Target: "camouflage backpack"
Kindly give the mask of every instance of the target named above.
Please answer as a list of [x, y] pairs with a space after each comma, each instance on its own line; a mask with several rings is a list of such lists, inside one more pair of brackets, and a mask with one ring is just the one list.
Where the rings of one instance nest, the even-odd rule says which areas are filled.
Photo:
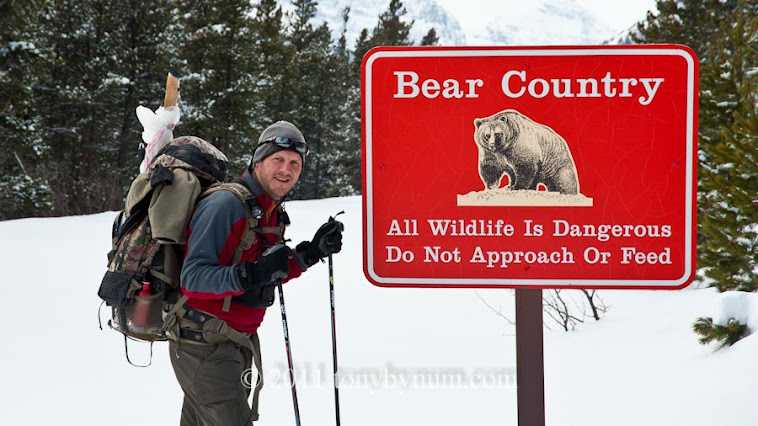
[[125, 208], [114, 221], [112, 232], [112, 248], [108, 255], [108, 269], [103, 278], [98, 293], [103, 302], [112, 308], [112, 316], [108, 323], [110, 327], [122, 333], [126, 339], [131, 338], [149, 342], [167, 340], [163, 316], [177, 301], [180, 274], [188, 225], [196, 203], [208, 188], [225, 180], [228, 168], [228, 159], [211, 144], [197, 137], [184, 136], [175, 139], [165, 146], [148, 168], [133, 181], [127, 196]]

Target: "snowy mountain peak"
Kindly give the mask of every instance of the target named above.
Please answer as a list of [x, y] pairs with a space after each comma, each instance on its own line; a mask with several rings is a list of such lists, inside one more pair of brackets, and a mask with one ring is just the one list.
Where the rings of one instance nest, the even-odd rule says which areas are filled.
[[[644, 18], [647, 11], [655, 6], [655, 0], [635, 0], [610, 4], [601, 0], [537, 0], [530, 2], [515, 0], [470, 0], [458, 3], [448, 0], [405, 0], [403, 4], [407, 12], [404, 18], [406, 22], [414, 22], [411, 33], [411, 40], [418, 43], [431, 27], [436, 30], [441, 45], [582, 45], [623, 43], [627, 33], [636, 23]], [[376, 26], [380, 14], [387, 10], [390, 1], [362, 0], [320, 0], [315, 23], [328, 22], [337, 38], [342, 28], [342, 13], [347, 6], [350, 12], [346, 35], [349, 47], [353, 47], [357, 37], [364, 28], [370, 30]], [[293, 9], [290, 3], [282, 5], [287, 10]]]
[[[377, 25], [379, 15], [386, 11], [390, 1], [350, 0], [320, 0], [315, 21], [319, 23], [326, 21], [336, 36], [340, 34], [342, 27], [342, 15], [345, 8], [349, 6], [350, 10], [346, 36], [349, 47], [353, 47], [356, 39], [364, 28], [370, 31]], [[467, 43], [458, 21], [433, 0], [417, 0], [411, 2], [407, 1], [403, 3], [407, 13], [404, 17], [404, 22], [414, 21], [410, 37], [417, 44], [432, 27], [437, 33], [440, 45], [463, 45]]]

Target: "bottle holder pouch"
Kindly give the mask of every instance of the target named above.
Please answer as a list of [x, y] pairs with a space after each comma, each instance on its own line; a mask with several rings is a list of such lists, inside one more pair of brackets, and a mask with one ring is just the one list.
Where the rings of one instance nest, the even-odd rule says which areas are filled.
[[111, 324], [113, 328], [128, 336], [142, 340], [150, 341], [161, 340], [166, 340], [166, 336], [163, 328], [164, 322], [163, 315], [164, 293], [163, 291], [147, 296], [134, 295], [132, 303], [123, 308], [114, 308]]
[[110, 306], [117, 308], [126, 308], [132, 300], [133, 296], [141, 287], [137, 281], [130, 275], [107, 271], [104, 276], [98, 291], [98, 296]]

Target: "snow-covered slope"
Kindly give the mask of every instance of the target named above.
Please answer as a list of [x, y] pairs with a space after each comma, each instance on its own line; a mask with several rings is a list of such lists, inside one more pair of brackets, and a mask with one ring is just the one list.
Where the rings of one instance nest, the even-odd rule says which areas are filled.
[[[479, 299], [513, 312], [513, 299], [508, 290], [413, 289], [384, 289], [371, 286], [362, 274], [361, 211], [360, 197], [287, 203], [293, 224], [287, 232], [294, 242], [309, 238], [319, 224], [342, 209], [346, 226], [344, 251], [335, 256], [338, 349], [342, 374], [341, 399], [342, 424], [349, 425], [516, 425], [515, 342], [512, 329]], [[152, 367], [134, 368], [125, 361], [122, 337], [112, 330], [98, 330], [96, 292], [104, 270], [113, 212], [87, 216], [0, 222], [0, 259], [5, 293], [0, 302], [4, 328], [0, 358], [0, 424], [13, 426], [57, 424], [91, 426], [149, 424], [178, 424], [182, 395], [172, 373], [165, 344], [156, 344]], [[758, 424], [758, 337], [752, 336], [719, 353], [699, 345], [690, 327], [696, 317], [709, 314], [716, 295], [712, 290], [687, 290], [672, 292], [632, 291], [603, 291], [603, 298], [612, 306], [604, 320], [581, 324], [573, 333], [549, 330], [545, 333], [546, 406], [547, 424], [554, 426], [710, 425], [750, 426]], [[303, 425], [330, 426], [334, 424], [327, 268], [320, 264], [285, 287]], [[279, 309], [276, 303], [269, 311], [260, 331], [266, 380], [261, 402], [261, 426], [294, 424]], [[139, 344], [129, 346], [134, 362], [146, 360], [148, 348]]]

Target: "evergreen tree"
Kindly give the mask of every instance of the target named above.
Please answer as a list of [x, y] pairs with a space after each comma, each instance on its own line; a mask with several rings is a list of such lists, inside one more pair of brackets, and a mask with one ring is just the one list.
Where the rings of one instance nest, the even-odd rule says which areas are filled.
[[718, 349], [730, 346], [749, 334], [747, 328], [746, 324], [742, 324], [733, 319], [729, 320], [726, 326], [714, 324], [712, 318], [708, 317], [704, 317], [697, 320], [693, 325], [693, 331], [700, 335], [699, 342], [704, 345], [712, 343], [718, 343]]
[[[635, 41], [677, 43], [687, 44], [698, 54], [700, 65], [699, 145], [698, 200], [698, 263], [704, 275], [721, 291], [732, 290], [755, 291], [758, 287], [756, 269], [758, 265], [758, 215], [756, 208], [758, 201], [758, 158], [755, 154], [755, 144], [758, 139], [758, 114], [756, 110], [758, 63], [758, 0], [699, 1], [685, 0], [681, 1], [657, 1], [659, 14], [649, 13], [646, 22], [639, 24]], [[706, 318], [699, 318], [694, 328], [702, 337], [701, 342], [706, 343], [714, 339], [731, 344], [743, 335], [738, 327], [729, 330], [719, 329]]]
[[143, 129], [135, 114], [136, 107], [142, 105], [153, 110], [162, 105], [165, 78], [171, 64], [175, 61], [171, 35], [171, 23], [174, 17], [173, 0], [121, 0], [110, 3], [109, 12], [114, 15], [114, 21], [121, 24], [113, 34], [112, 41], [115, 49], [121, 53], [119, 60], [108, 73], [102, 84], [104, 88], [114, 99], [116, 107], [114, 122], [109, 123], [113, 132], [112, 150], [116, 160], [112, 165], [112, 181], [119, 190], [114, 190], [114, 195], [124, 197], [131, 181], [138, 172], [138, 165], [141, 160], [137, 155]]
[[293, 49], [292, 56], [292, 78], [288, 90], [297, 102], [290, 117], [305, 134], [312, 152], [307, 159], [307, 165], [293, 196], [297, 198], [322, 198], [333, 185], [329, 172], [327, 159], [331, 141], [339, 124], [338, 105], [342, 98], [339, 94], [340, 86], [338, 75], [339, 60], [331, 39], [331, 32], [326, 22], [314, 29], [312, 23], [316, 10], [316, 2], [312, 0], [296, 0], [294, 4], [296, 8], [289, 27], [288, 40]]
[[256, 41], [254, 50], [253, 69], [254, 76], [256, 108], [257, 113], [254, 124], [256, 134], [260, 134], [264, 128], [275, 121], [284, 118], [291, 110], [294, 103], [290, 96], [285, 95], [283, 88], [287, 85], [291, 54], [285, 46], [283, 20], [283, 13], [276, 0], [261, 0], [256, 6], [256, 13], [253, 19], [253, 25]]
[[34, 18], [39, 4], [35, 1], [4, 0], [0, 2], [0, 54], [0, 150], [4, 153], [0, 158], [0, 220], [44, 214], [50, 211], [52, 207], [50, 200], [51, 192], [47, 182], [36, 173], [36, 165], [47, 150], [46, 146], [35, 131], [37, 124], [34, 115], [34, 101], [31, 87], [36, 81], [38, 71], [44, 61], [29, 29], [33, 28]]
[[438, 37], [435, 29], [433, 28], [432, 27], [422, 39], [420, 43], [422, 47], [423, 46], [435, 46], [437, 45], [439, 41], [439, 37]]
[[[632, 39], [639, 43], [678, 43], [686, 45], [693, 49], [699, 60], [701, 72], [713, 62], [722, 62], [726, 59], [718, 56], [712, 47], [722, 36], [720, 25], [735, 7], [735, 0], [723, 2], [719, 0], [656, 0], [657, 13], [648, 12], [646, 20], [637, 25], [637, 33], [632, 35]], [[719, 125], [730, 119], [728, 113], [708, 100], [709, 89], [701, 82], [699, 108], [699, 156], [703, 167], [711, 167], [710, 152], [710, 145], [720, 143]], [[701, 181], [707, 181], [708, 177], [699, 172]]]
[[705, 98], [712, 110], [721, 112], [722, 124], [714, 129], [718, 134], [717, 143], [709, 143], [708, 162], [703, 168], [703, 191], [699, 230], [703, 235], [701, 248], [700, 263], [705, 268], [705, 275], [714, 280], [714, 285], [721, 291], [731, 290], [754, 291], [758, 288], [758, 217], [758, 156], [755, 150], [758, 139], [758, 111], [755, 106], [758, 95], [758, 28], [757, 2], [753, 1], [752, 10], [747, 2], [740, 1], [728, 21], [723, 21], [721, 27], [723, 35], [710, 50], [712, 56], [730, 59], [721, 61], [712, 61], [705, 66], [703, 72], [703, 84], [709, 89]]
[[178, 39], [185, 39], [180, 48], [180, 54], [184, 61], [185, 70], [180, 72], [182, 79], [182, 110], [186, 121], [181, 130], [181, 134], [193, 134], [210, 142], [226, 154], [231, 162], [230, 171], [232, 175], [239, 174], [246, 165], [247, 156], [257, 142], [252, 119], [256, 116], [255, 93], [255, 76], [254, 69], [256, 36], [251, 18], [253, 7], [248, 0], [219, 0], [212, 2], [193, 0], [178, 3], [179, 30]]
[[371, 41], [374, 46], [409, 46], [413, 44], [409, 37], [410, 31], [415, 21], [405, 22], [401, 19], [406, 15], [407, 11], [400, 0], [390, 0], [387, 10], [379, 16], [379, 21], [372, 33]]
[[[359, 195], [361, 191], [361, 125], [360, 86], [355, 83], [360, 81], [360, 68], [355, 73], [353, 63], [360, 63], [359, 57], [352, 61], [352, 54], [347, 47], [346, 34], [350, 11], [350, 7], [343, 9], [341, 35], [335, 48], [336, 69], [338, 104], [338, 121], [329, 145], [328, 156], [326, 162], [329, 168], [328, 173], [333, 183], [327, 190], [326, 197]], [[362, 36], [364, 40], [368, 37], [368, 32], [364, 29]]]
[[112, 72], [118, 68], [120, 60], [114, 52], [120, 52], [115, 45], [124, 26], [115, 14], [111, 2], [102, 0], [48, 0], [39, 15], [37, 27], [40, 50], [50, 61], [38, 85], [35, 95], [36, 111], [40, 124], [40, 136], [51, 145], [49, 160], [40, 170], [50, 183], [53, 193], [53, 201], [56, 212], [63, 215], [78, 214], [116, 208], [121, 205], [121, 191], [117, 190], [114, 170], [117, 135], [121, 128], [118, 124], [123, 104], [119, 102], [119, 92], [113, 93], [113, 86], [120, 84], [119, 79], [109, 80]]
[[[335, 158], [333, 166], [335, 176], [339, 176], [338, 182], [329, 194], [334, 195], [349, 195], [358, 194], [361, 190], [361, 169], [362, 111], [360, 86], [362, 61], [366, 53], [373, 47], [382, 45], [389, 46], [408, 46], [413, 44], [409, 37], [410, 31], [413, 25], [413, 21], [407, 22], [403, 20], [407, 12], [401, 1], [397, 0], [391, 0], [386, 10], [379, 16], [377, 24], [371, 32], [366, 29], [362, 30], [357, 39], [352, 53], [352, 61], [346, 68], [350, 84], [342, 91], [346, 95], [340, 114], [340, 133], [342, 140], [340, 147], [340, 155]], [[424, 38], [424, 43], [432, 44], [436, 43], [436, 31], [431, 29]]]

